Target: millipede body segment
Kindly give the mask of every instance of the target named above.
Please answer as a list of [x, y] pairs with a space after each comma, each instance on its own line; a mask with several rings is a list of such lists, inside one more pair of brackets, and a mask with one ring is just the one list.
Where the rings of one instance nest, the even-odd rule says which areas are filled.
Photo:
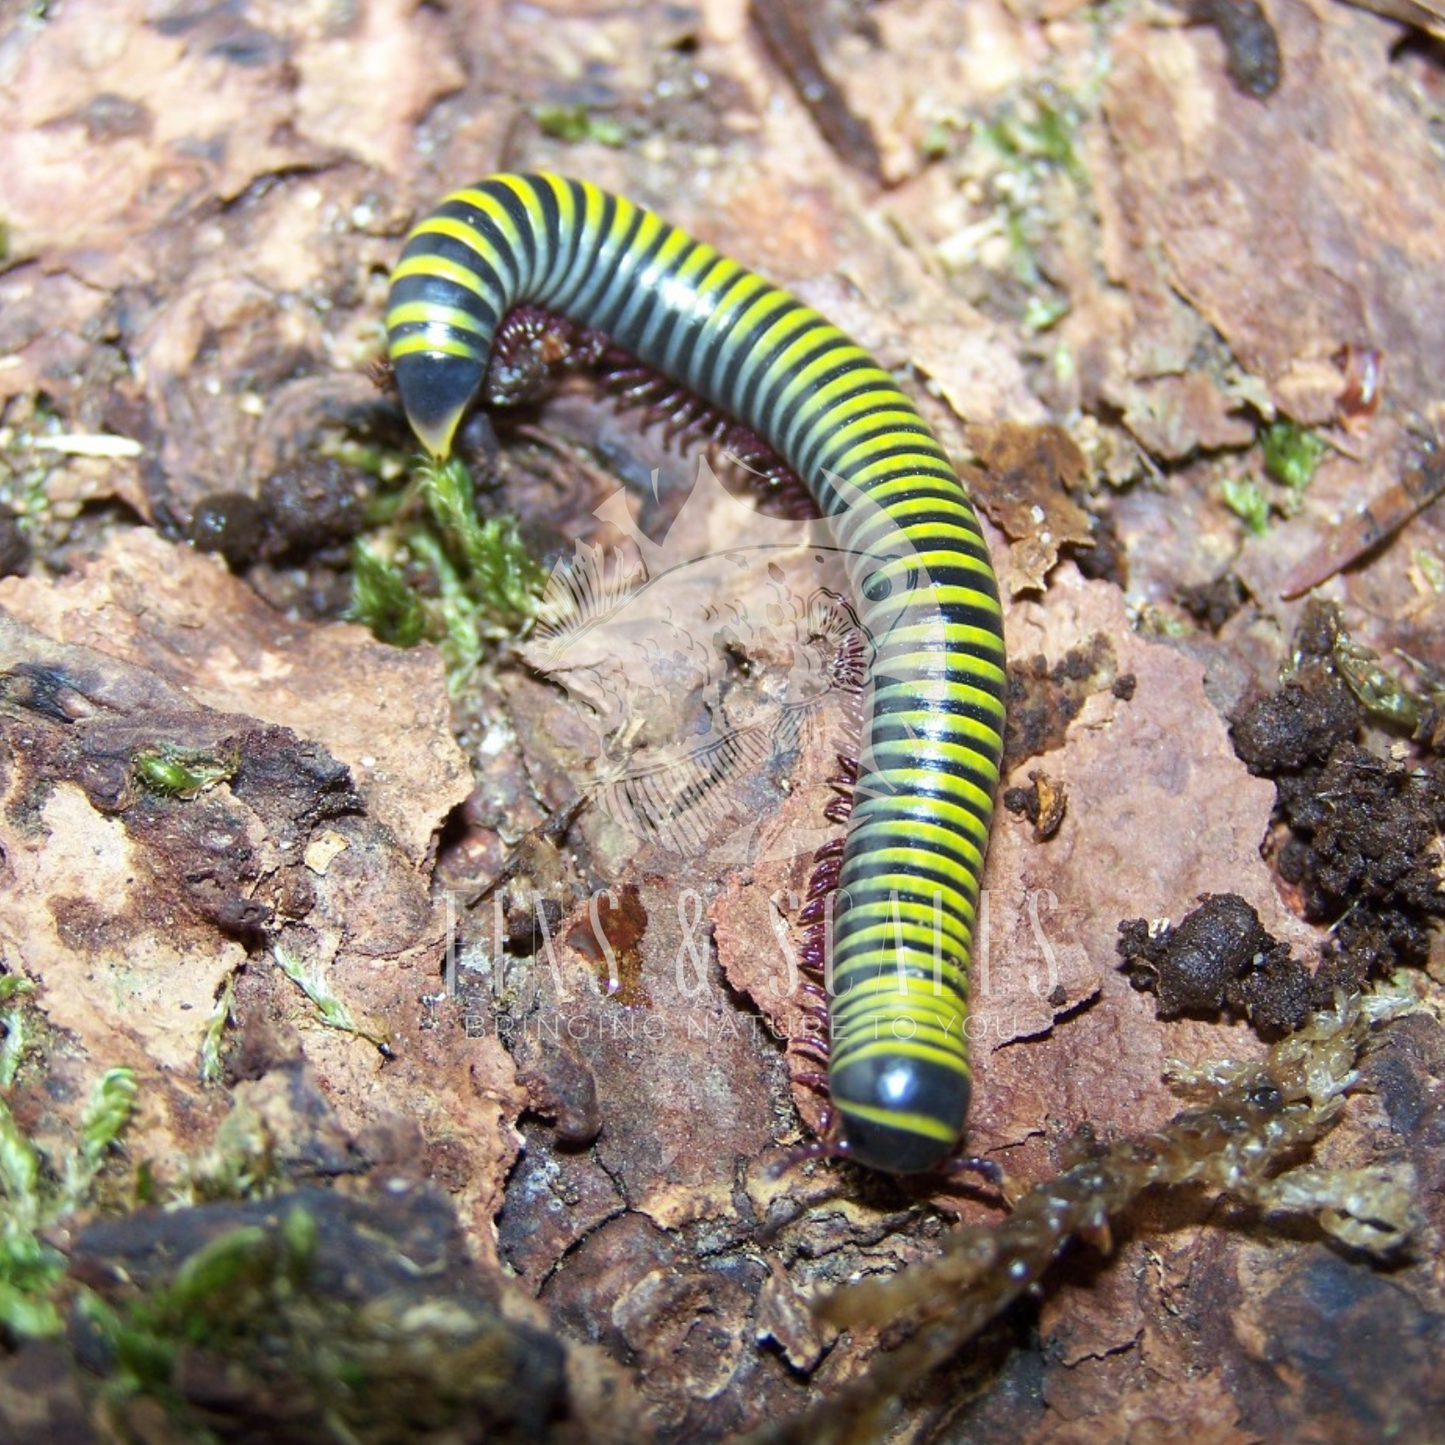
[[871, 1166], [900, 1173], [935, 1168], [952, 1154], [963, 1131], [971, 1085], [965, 1027], [969, 968], [1004, 727], [1005, 660], [998, 589], [973, 505], [940, 445], [888, 373], [821, 315], [655, 214], [587, 183], [548, 174], [502, 174], [452, 194], [411, 233], [393, 276], [387, 318], [390, 357], [410, 425], [433, 457], [447, 457], [461, 417], [482, 386], [494, 334], [509, 309], [529, 302], [606, 333], [639, 360], [733, 415], [767, 442], [809, 487], [845, 555], [858, 618], [873, 643], [855, 796], [838, 876], [831, 946], [829, 1083], [846, 1153]]

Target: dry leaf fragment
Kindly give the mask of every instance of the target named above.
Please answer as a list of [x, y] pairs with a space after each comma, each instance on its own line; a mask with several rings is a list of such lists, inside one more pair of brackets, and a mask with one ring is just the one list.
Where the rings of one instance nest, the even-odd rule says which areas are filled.
[[972, 473], [969, 479], [985, 509], [1013, 540], [1012, 567], [1006, 581], [1010, 595], [1041, 589], [1063, 546], [1088, 546], [1094, 541], [1089, 515], [1069, 497], [1087, 481], [1088, 463], [1068, 433], [1056, 425], [1029, 426], [1011, 422], [969, 425], [965, 435], [983, 464], [984, 474]]

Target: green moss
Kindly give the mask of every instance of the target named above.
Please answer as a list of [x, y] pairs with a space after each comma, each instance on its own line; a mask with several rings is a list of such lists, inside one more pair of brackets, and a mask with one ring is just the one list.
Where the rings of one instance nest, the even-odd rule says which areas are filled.
[[1437, 596], [1445, 595], [1445, 559], [1435, 552], [1425, 548], [1416, 548], [1412, 555], [1412, 559], [1427, 587]]
[[1026, 302], [1021, 322], [1024, 330], [1029, 334], [1035, 334], [1048, 330], [1066, 315], [1070, 308], [1067, 298], [1058, 294], [1035, 294]]
[[[958, 234], [979, 237], [970, 244], [982, 248], [987, 239], [1001, 234], [1007, 241], [1008, 264], [1022, 291], [1020, 324], [1030, 336], [1049, 329], [1070, 310], [1071, 300], [1040, 259], [1052, 248], [1058, 210], [1076, 207], [1089, 190], [1089, 179], [1078, 150], [1079, 108], [1073, 101], [1044, 85], [1012, 95], [999, 105], [990, 119], [971, 128], [971, 145], [960, 161], [964, 175], [983, 187], [991, 213], [991, 227], [979, 221]], [[954, 242], [946, 242], [942, 250], [948, 265]]]
[[1364, 710], [1375, 721], [1400, 728], [1417, 736], [1423, 736], [1434, 729], [1435, 720], [1445, 706], [1445, 681], [1436, 672], [1402, 652], [1398, 654], [1420, 677], [1418, 691], [1382, 667], [1375, 651], [1353, 641], [1341, 625], [1334, 639], [1332, 658], [1336, 671]]
[[920, 144], [921, 155], [927, 160], [940, 160], [949, 154], [953, 147], [955, 136], [955, 127], [945, 119], [929, 123]]
[[164, 1401], [172, 1396], [171, 1383], [180, 1353], [193, 1348], [227, 1351], [294, 1293], [308, 1270], [311, 1251], [297, 1245], [307, 1234], [289, 1217], [306, 1211], [294, 1203], [281, 1229], [269, 1229], [259, 1224], [240, 1225], [207, 1242], [185, 1258], [169, 1282], [117, 1308], [90, 1291], [80, 1292], [76, 1306], [83, 1320], [108, 1344], [113, 1364], [107, 1387], [112, 1395], [148, 1394]]
[[0, 1329], [15, 1336], [37, 1338], [58, 1335], [62, 1328], [62, 1319], [53, 1295], [66, 1269], [64, 1257], [30, 1231], [7, 1228], [0, 1230]]
[[96, 1086], [82, 1118], [79, 1160], [87, 1175], [85, 1182], [98, 1170], [112, 1147], [117, 1144], [120, 1136], [133, 1114], [139, 1086], [133, 1071], [127, 1068], [113, 1068], [104, 1075]]
[[616, 148], [626, 145], [628, 137], [622, 125], [613, 117], [595, 114], [582, 105], [569, 106], [545, 106], [534, 108], [533, 116], [544, 134], [571, 144], [590, 141]]
[[220, 994], [207, 1020], [200, 1052], [199, 1075], [203, 1083], [216, 1083], [222, 1077], [221, 1046], [230, 1017], [234, 991], [234, 975], [228, 975]]
[[[553, 1438], [545, 1426], [567, 1399], [561, 1348], [538, 1332], [509, 1322], [486, 1298], [450, 1289], [447, 1280], [405, 1282], [403, 1241], [393, 1247], [377, 1231], [382, 1221], [356, 1220], [357, 1209], [315, 1193], [276, 1201], [266, 1208], [227, 1205], [195, 1211], [192, 1227], [216, 1232], [169, 1268], [157, 1252], [135, 1287], [77, 1291], [76, 1312], [105, 1367], [94, 1386], [120, 1419], [130, 1418], [129, 1401], [154, 1400], [167, 1415], [167, 1439], [214, 1442], [205, 1376], [187, 1367], [199, 1357], [223, 1369], [228, 1389], [256, 1398], [244, 1417], [256, 1439], [281, 1423], [287, 1438], [356, 1442], [397, 1442], [411, 1440]], [[198, 1377], [203, 1386], [199, 1405], [193, 1388]]]
[[385, 1027], [358, 1020], [344, 1001], [332, 992], [323, 967], [302, 959], [277, 943], [272, 949], [272, 955], [286, 977], [298, 986], [316, 1008], [320, 1019], [326, 1026], [364, 1038], [383, 1051], [390, 1047]]
[[1283, 419], [1267, 427], [1259, 434], [1265, 469], [1268, 475], [1297, 493], [1303, 491], [1312, 480], [1328, 448], [1315, 432]]
[[1253, 535], [1264, 536], [1267, 532], [1270, 510], [1270, 501], [1256, 482], [1248, 478], [1241, 479], [1226, 477], [1220, 484], [1225, 505], [1239, 517]]
[[65, 1258], [47, 1242], [46, 1235], [78, 1209], [90, 1203], [94, 1180], [133, 1115], [137, 1089], [134, 1073], [118, 1067], [107, 1072], [96, 1086], [82, 1116], [77, 1144], [61, 1160], [47, 1160], [17, 1122], [4, 1100], [0, 1098], [0, 1328], [21, 1336], [48, 1336], [61, 1332], [62, 1320], [55, 1296], [66, 1269]]
[[352, 615], [383, 640], [404, 647], [426, 639], [439, 645], [455, 691], [480, 660], [488, 643], [512, 636], [527, 626], [535, 615], [547, 576], [522, 541], [514, 518], [501, 516], [482, 520], [476, 514], [472, 481], [464, 465], [455, 460], [423, 463], [406, 499], [380, 535], [356, 546]]
[[1046, 163], [1063, 169], [1081, 186], [1087, 185], [1087, 177], [1079, 157], [1077, 146], [1078, 119], [1072, 112], [1039, 95], [1034, 95], [1028, 104], [1010, 107], [985, 128], [985, 135], [1001, 154], [1012, 159]]
[[22, 1058], [29, 1045], [30, 1038], [25, 1011], [20, 1001], [34, 990], [34, 985], [18, 975], [0, 975], [0, 1090], [8, 1090], [13, 1084]]
[[36, 1213], [36, 1198], [40, 1180], [40, 1160], [38, 1152], [16, 1122], [7, 1105], [0, 1101], [0, 1190], [13, 1209], [28, 1218]]
[[190, 799], [233, 776], [239, 765], [239, 756], [231, 752], [213, 753], [163, 743], [137, 753], [132, 761], [133, 772], [139, 784], [148, 791], [164, 796]]
[[427, 636], [427, 614], [421, 598], [408, 583], [401, 569], [388, 559], [370, 541], [360, 540], [352, 550], [353, 592], [350, 616], [369, 628], [378, 639], [399, 647], [412, 647]]

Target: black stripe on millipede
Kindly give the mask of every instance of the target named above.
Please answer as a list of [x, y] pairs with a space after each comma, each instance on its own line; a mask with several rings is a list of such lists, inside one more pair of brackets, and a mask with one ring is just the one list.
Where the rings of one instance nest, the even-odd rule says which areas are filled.
[[[815, 323], [784, 339], [766, 356], [765, 363], [756, 369], [735, 401], [741, 413], [758, 417], [760, 425], [766, 426], [780, 438], [781, 432], [772, 417], [777, 393], [787, 387], [800, 372], [820, 357], [847, 344], [842, 338]], [[801, 343], [808, 348], [786, 366], [779, 364], [782, 352]]]
[[[909, 723], [906, 716], [884, 711], [867, 724], [865, 736], [871, 752], [888, 754], [887, 764], [906, 765], [907, 754], [922, 751], [930, 742], [977, 755], [978, 763], [938, 763], [939, 768], [978, 784], [987, 794], [992, 786], [992, 779], [987, 776], [987, 767], [998, 762], [993, 727], [989, 725], [989, 737], [981, 740], [976, 733], [978, 725], [989, 720], [968, 716], [961, 711], [950, 710], [947, 714], [929, 713], [934, 724], [926, 731]], [[961, 725], [955, 733], [946, 731], [947, 720], [956, 721]], [[891, 754], [892, 749], [903, 749], [902, 757]]]
[[762, 289], [751, 296], [743, 306], [745, 312], [761, 304], [763, 308], [749, 323], [745, 333], [732, 328], [709, 337], [705, 349], [688, 361], [701, 386], [723, 406], [738, 415], [743, 409], [735, 394], [742, 366], [749, 361], [757, 362], [764, 372], [771, 367], [775, 348], [762, 357], [754, 355], [763, 334], [790, 312], [803, 309], [785, 293], [764, 283]]
[[[475, 275], [484, 287], [497, 297], [505, 296], [509, 288], [500, 273], [488, 258], [478, 253], [463, 241], [444, 235], [429, 234], [419, 239], [425, 244], [416, 253], [425, 259], [437, 258], [445, 260]], [[444, 277], [436, 277], [438, 281], [461, 290], [469, 290]]]
[[[660, 367], [680, 318], [677, 308], [667, 308], [660, 324], [652, 335], [647, 338], [645, 355], [640, 344], [649, 329], [656, 306], [660, 301], [660, 290], [654, 285], [646, 313], [637, 329], [639, 344], [635, 353], [650, 366]], [[692, 238], [685, 238], [685, 243], [680, 252], [669, 261], [662, 280], [674, 280], [688, 260], [695, 254], [700, 244]], [[657, 250], [679, 233], [670, 227], [664, 227], [657, 246], [650, 255], [649, 260], [655, 257]], [[689, 314], [687, 320], [694, 328], [694, 335], [706, 319]], [[689, 349], [693, 343], [689, 338], [682, 343]]]
[[[639, 344], [657, 307], [663, 303], [659, 289], [656, 285], [641, 287], [638, 279], [653, 262], [672, 234], [671, 227], [661, 226], [647, 246], [628, 255], [626, 264], [631, 267], [631, 283], [617, 315], [617, 325], [606, 327], [621, 348], [649, 361], [657, 354], [650, 345], [645, 352]], [[621, 317], [634, 302], [635, 309], [624, 325]], [[643, 214], [639, 211], [639, 226]]]
[[525, 251], [527, 260], [526, 274], [535, 276], [538, 256], [537, 241], [532, 220], [523, 200], [510, 186], [498, 182], [485, 188], [484, 192], [502, 207], [511, 222], [515, 234]]
[[[730, 303], [728, 314], [720, 317], [716, 309], [705, 318], [691, 352], [680, 356], [678, 370], [691, 376], [693, 385], [717, 405], [740, 416], [742, 409], [730, 394], [725, 397], [717, 374], [719, 363], [723, 362], [723, 374], [727, 376], [727, 363], [750, 359], [759, 327], [759, 319], [755, 317], [744, 334], [737, 330], [738, 319], [762, 299], [770, 301], [780, 293], [745, 268], [739, 268], [734, 274], [721, 278], [722, 297], [751, 282], [758, 284], [749, 288], [741, 299]], [[765, 322], [783, 311], [769, 307]]]
[[[995, 782], [994, 772], [986, 766], [977, 766], [952, 757], [941, 757], [935, 753], [929, 757], [930, 775], [944, 775], [977, 788], [986, 797], [991, 795]], [[976, 815], [983, 805], [973, 799], [962, 797], [950, 792], [933, 796], [945, 796], [957, 805]], [[896, 746], [900, 740], [891, 738], [881, 743], [875, 739], [875, 752], [885, 751], [888, 745]], [[985, 750], [975, 748], [981, 758], [987, 762], [996, 762]]]
[[[728, 345], [715, 344], [706, 360], [706, 367], [713, 372], [711, 389], [723, 405], [740, 415], [747, 411], [748, 397], [737, 393], [742, 366], [748, 362], [754, 363], [754, 384], [772, 371], [783, 351], [805, 333], [807, 328], [790, 330], [781, 340], [776, 340], [761, 355], [754, 352], [762, 333], [779, 323], [783, 318], [805, 310], [803, 305], [774, 287], [769, 294], [770, 310], [757, 319], [747, 336], [726, 338]], [[720, 357], [725, 362], [720, 373], [714, 370]], [[770, 305], [775, 297], [779, 303], [775, 306]]]
[[[579, 257], [584, 240], [589, 238], [586, 204], [587, 196], [586, 188], [574, 180], [568, 179], [565, 185], [572, 204], [573, 224], [565, 237], [566, 253], [559, 265], [557, 299], [575, 294]], [[538, 179], [533, 178], [533, 184], [538, 190], [551, 189]]]
[[[392, 284], [391, 305], [412, 303], [439, 304], [460, 309], [478, 321], [485, 335], [494, 332], [500, 318], [495, 308], [482, 297], [450, 280], [433, 274], [417, 274]], [[396, 337], [414, 335], [427, 329], [427, 321], [413, 320], [392, 328], [390, 334]]]
[[[585, 324], [594, 324], [589, 318], [572, 309], [580, 292], [604, 290], [601, 277], [594, 273], [595, 254], [610, 236], [616, 221], [618, 198], [608, 191], [596, 191], [602, 200], [595, 222], [588, 217], [586, 188], [576, 184], [578, 216], [574, 246], [567, 270], [566, 282], [556, 300], [560, 310]], [[586, 254], [582, 248], [584, 239], [590, 249]]]
[[939, 897], [938, 909], [945, 912], [941, 900], [945, 894], [966, 895], [970, 890], [961, 886], [956, 873], [968, 865], [956, 854], [947, 854], [935, 849], [939, 857], [955, 871], [951, 874], [944, 867], [929, 869], [914, 862], [906, 865], [881, 859], [840, 876], [840, 884], [849, 890], [851, 896], [867, 892], [873, 880], [878, 878], [881, 893], [874, 893], [882, 901], [888, 901], [893, 891], [902, 896], [903, 890], [890, 881], [889, 888], [882, 888], [882, 880], [904, 877], [917, 887], [910, 889], [910, 900], [933, 906], [935, 892]]
[[[561, 235], [561, 214], [558, 198], [551, 186], [542, 184], [534, 176], [523, 177], [528, 192], [537, 205], [542, 215], [546, 241], [546, 253], [551, 267], [555, 270], [558, 264], [563, 239]], [[539, 283], [544, 279], [538, 276]]]
[[[917, 529], [960, 528], [970, 533], [970, 541], [981, 535], [979, 527], [971, 509], [966, 510], [956, 503], [951, 507], [916, 511], [912, 510], [896, 515], [894, 525], [911, 531]], [[869, 456], [866, 465], [871, 469], [879, 459]], [[956, 546], [956, 540], [950, 535], [947, 542], [950, 547]], [[890, 497], [890, 506], [899, 500], [899, 494]], [[910, 476], [916, 469], [909, 467]], [[940, 475], [936, 471], [927, 475]]]
[[[945, 473], [941, 464], [936, 468], [909, 470], [907, 484], [899, 488], [897, 476], [875, 479], [866, 485], [870, 488], [887, 486], [889, 490], [885, 505], [889, 507], [899, 503], [924, 501], [939, 502], [952, 508], [954, 522], [966, 520], [971, 516], [971, 508], [964, 510], [956, 489], [948, 489], [932, 484], [952, 479], [951, 472]], [[893, 525], [901, 529], [911, 525], [911, 519], [906, 516], [894, 518]]]
[[[931, 742], [963, 747], [992, 760], [997, 746], [997, 712], [981, 718], [976, 707], [970, 711], [964, 695], [953, 697], [946, 709], [900, 696], [901, 685], [891, 690], [880, 690], [875, 697], [875, 713], [866, 723], [864, 735], [869, 742], [878, 746], [907, 745], [915, 748]], [[961, 677], [949, 680], [948, 687], [954, 692], [965, 695], [968, 685]], [[1001, 712], [1002, 702], [991, 690], [979, 688], [980, 692]], [[981, 740], [976, 733], [979, 722], [987, 723], [988, 736]]]
[[[941, 708], [930, 699], [926, 700], [918, 698], [916, 684], [906, 684], [897, 678], [879, 676], [875, 674], [872, 681], [875, 690], [873, 715], [868, 725], [868, 733], [894, 714], [905, 714], [921, 711], [933, 716], [941, 715], [968, 716], [965, 710], [966, 703], [963, 697], [953, 700], [947, 708]], [[960, 673], [959, 681], [951, 680], [944, 685], [955, 689], [966, 674]], [[996, 697], [989, 691], [990, 700], [1002, 707], [1002, 697]]]
[[[859, 1019], [871, 1016], [877, 1007], [878, 995], [854, 989], [853, 980], [884, 982], [893, 986], [901, 973], [906, 982], [927, 984], [931, 993], [936, 980], [939, 991], [933, 995], [933, 1008], [941, 1012], [951, 1006], [967, 1002], [965, 973], [961, 983], [956, 985], [945, 974], [936, 976], [930, 964], [905, 960], [901, 963], [886, 955], [861, 964], [848, 960], [835, 960], [833, 975], [835, 992], [833, 1002], [834, 1021], [848, 1032]], [[894, 990], [885, 989], [884, 998]]]
[[[901, 458], [926, 458], [937, 469], [932, 474], [947, 478], [953, 475], [941, 458], [936, 444], [921, 423], [900, 422], [895, 419], [880, 420], [877, 425], [865, 431], [855, 431], [854, 427], [860, 418], [853, 418], [847, 436], [829, 440], [829, 445], [842, 454], [865, 447], [881, 438], [897, 435], [900, 439], [896, 445], [869, 452], [863, 464], [872, 470], [880, 463]], [[817, 459], [815, 465], [836, 469], [830, 456], [826, 452]], [[916, 438], [916, 442], [909, 442], [908, 437]], [[915, 470], [910, 464], [908, 471]]]
[[[992, 803], [985, 805], [966, 797], [962, 797], [948, 788], [943, 781], [948, 774], [947, 769], [932, 766], [929, 770], [917, 769], [914, 776], [909, 778], [910, 799], [945, 804], [959, 809], [987, 825], [992, 815]], [[932, 785], [936, 778], [937, 786]]]
[[[868, 443], [851, 436], [832, 443], [837, 455], [822, 453], [815, 464], [819, 468], [847, 474], [870, 473], [870, 479], [859, 484], [866, 488], [885, 478], [889, 485], [896, 485], [900, 473], [920, 481], [928, 480], [949, 481], [953, 474], [946, 462], [932, 452], [920, 450], [905, 441], [883, 451], [872, 451], [843, 467], [841, 459]], [[890, 503], [902, 494], [890, 493]], [[956, 522], [963, 513], [957, 512], [952, 519]], [[899, 518], [899, 525], [905, 525], [908, 519]]]
[[[675, 309], [666, 317], [649, 345], [657, 365], [661, 365], [670, 352], [676, 352], [679, 358], [678, 371], [690, 366], [695, 373], [698, 365], [697, 346], [710, 318], [694, 309], [680, 315]], [[677, 277], [701, 247], [701, 243], [692, 238], [687, 238], [687, 243], [671, 264], [669, 278]], [[692, 282], [679, 282], [690, 286]], [[723, 410], [732, 409], [724, 405]]]
[[[810, 434], [797, 455], [799, 474], [807, 477], [812, 471], [805, 458], [826, 435], [825, 431], [814, 437], [813, 430], [834, 418], [838, 409], [854, 399], [878, 387], [875, 378], [865, 378], [856, 385], [834, 397], [829, 397], [825, 407], [817, 411], [803, 423], [802, 408], [813, 398], [807, 395], [800, 399], [798, 414], [779, 427], [779, 440], [787, 447], [787, 438], [795, 436], [799, 426], [806, 424]], [[858, 364], [855, 358], [843, 358], [808, 383], [814, 396], [855, 371]], [[834, 337], [832, 350], [853, 350], [853, 343]], [[792, 369], [794, 377], [802, 372], [803, 363]], [[820, 350], [818, 358], [826, 353]]]
[[459, 250], [449, 258], [476, 269], [479, 264], [486, 263], [496, 276], [494, 261], [512, 269], [509, 282], [501, 284], [501, 289], [509, 295], [515, 292], [521, 273], [518, 267], [516, 250], [503, 230], [491, 216], [469, 202], [454, 201], [443, 204], [432, 216], [454, 220], [478, 233], [481, 244], [480, 248], [474, 248], [457, 238], [431, 233], [428, 238], [439, 252], [446, 246], [455, 246]]
[[601, 290], [601, 298], [592, 324], [598, 329], [614, 335], [614, 321], [632, 297], [630, 287], [624, 288], [620, 284], [625, 273], [630, 281], [635, 278], [635, 267], [632, 252], [637, 233], [643, 223], [645, 213], [641, 207], [634, 207], [626, 229], [611, 239], [615, 247], [612, 269], [606, 274]]
[[[956, 849], [951, 849], [938, 842], [915, 837], [909, 841], [910, 851], [930, 854], [939, 860], [938, 870], [919, 869], [923, 880], [937, 883], [953, 892], [967, 895], [976, 891], [972, 887], [962, 886], [957, 876], [949, 877], [947, 872], [949, 868], [971, 873], [968, 863]], [[852, 871], [846, 870], [840, 874], [840, 885], [849, 895], [849, 907], [861, 906], [870, 878], [882, 872], [888, 865], [881, 859], [872, 862], [861, 859]], [[843, 916], [836, 909], [835, 918]], [[855, 888], [860, 896], [854, 898]]]
[[[889, 388], [881, 387], [876, 378], [865, 378], [852, 388], [829, 400], [830, 409], [844, 407], [871, 393], [879, 398], [875, 405], [848, 418], [848, 424], [863, 421], [886, 410], [900, 410], [889, 396]], [[834, 445], [845, 452], [855, 444], [852, 436], [839, 439], [831, 431], [823, 431], [810, 439], [799, 456], [800, 469], [807, 473], [823, 464], [819, 453]], [[935, 448], [925, 449], [920, 446], [916, 454], [942, 461]]]

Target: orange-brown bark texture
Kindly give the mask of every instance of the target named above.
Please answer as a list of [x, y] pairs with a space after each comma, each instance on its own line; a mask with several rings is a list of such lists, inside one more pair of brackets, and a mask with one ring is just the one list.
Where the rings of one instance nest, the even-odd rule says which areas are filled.
[[[1209, 1442], [1438, 1441], [1445, 1412], [1445, 1034], [1445, 769], [1445, 503], [1433, 502], [1445, 405], [1443, 55], [1426, 6], [1384, 14], [1327, 0], [1095, 6], [1076, 0], [694, 3], [70, 0], [0, 13], [0, 22], [0, 1123], [0, 1221], [49, 1250], [47, 1282], [0, 1270], [0, 1439], [19, 1441], [607, 1441]], [[460, 445], [482, 518], [509, 516], [545, 576], [565, 563], [618, 605], [590, 631], [547, 608], [482, 621], [468, 662], [451, 631], [403, 649], [352, 620], [352, 566], [420, 512], [414, 450], [383, 365], [386, 281], [407, 229], [447, 191], [493, 171], [548, 169], [620, 190], [798, 294], [876, 354], [937, 430], [980, 506], [1004, 597], [1011, 717], [972, 986], [973, 1103], [965, 1146], [983, 1171], [891, 1179], [807, 1149], [830, 1129], [813, 996], [798, 987], [803, 905], [858, 743], [859, 698], [808, 671], [846, 621], [846, 575], [796, 496], [766, 498], [657, 392], [628, 408], [580, 362], [526, 404], [468, 423]], [[1224, 1058], [1247, 1071], [1310, 1016], [1388, 985], [1408, 1000], [1356, 1035], [1355, 1079], [1265, 1171], [1358, 1183], [1272, 1191], [1207, 1175], [1083, 1214], [1020, 1297], [998, 1255], [881, 1325], [845, 1303], [855, 1286], [925, 1271], [971, 1230], [999, 1231], [1029, 1190], [1157, 1130], [1237, 1076], [1207, 1068], [1184, 1099], [1171, 1078]], [[74, 1189], [97, 1089], [118, 1068], [136, 1080], [134, 1111]], [[405, 546], [389, 554], [435, 618], [450, 614], [446, 576]], [[1373, 1211], [1404, 1222], [1388, 1250], [1334, 1227]], [[953, 1304], [982, 1321], [934, 1358], [922, 1346]], [[1209, 899], [1240, 947], [1184, 919]], [[6, 1294], [53, 1303], [49, 1325], [5, 1306]]]

